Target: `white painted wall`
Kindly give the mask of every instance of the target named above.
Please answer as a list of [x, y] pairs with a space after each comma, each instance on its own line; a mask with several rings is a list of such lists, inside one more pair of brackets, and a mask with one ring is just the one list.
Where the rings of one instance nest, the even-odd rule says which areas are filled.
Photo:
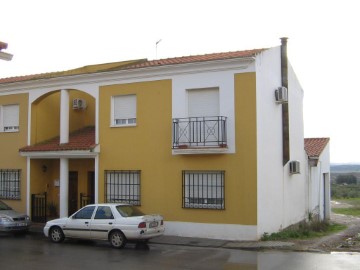
[[289, 164], [283, 166], [282, 155], [282, 106], [275, 102], [274, 92], [277, 87], [281, 86], [281, 72], [280, 47], [276, 47], [265, 51], [256, 58], [257, 88], [257, 133], [258, 147], [257, 151], [258, 163], [258, 237], [261, 237], [263, 233], [268, 232], [269, 233], [278, 231], [290, 225], [298, 222], [304, 219], [306, 210], [306, 159], [304, 149], [303, 124], [303, 92], [293, 71], [290, 64], [288, 64], [289, 114], [290, 152], [290, 160], [298, 160], [301, 164], [301, 174], [289, 175]]
[[203, 72], [178, 75], [173, 76], [172, 81], [172, 118], [183, 118], [188, 117], [188, 108], [187, 89], [208, 88], [218, 87], [219, 89], [220, 116], [227, 116], [227, 135], [228, 149], [227, 153], [235, 153], [235, 120], [234, 97], [234, 74], [244, 72], [249, 72], [254, 71], [254, 65], [250, 65], [248, 68], [236, 70], [216, 71]]
[[179, 236], [186, 237], [195, 237], [215, 239], [236, 240], [249, 241], [256, 240], [257, 229], [256, 226], [245, 225], [227, 224], [217, 224], [185, 222], [165, 222], [165, 235]]
[[292, 175], [289, 174], [289, 163], [284, 168], [284, 211], [283, 228], [284, 228], [301, 221], [307, 218], [306, 200], [307, 188], [306, 178], [307, 159], [304, 148], [303, 105], [303, 91], [289, 62], [288, 64], [289, 114], [290, 149], [290, 160], [296, 160], [300, 161], [301, 173]]
[[313, 167], [308, 166], [309, 172], [309, 176], [308, 180], [309, 186], [309, 193], [308, 212], [314, 214], [319, 214], [321, 220], [330, 218], [330, 212], [331, 208], [330, 199], [330, 159], [329, 142], [319, 157], [318, 165]]
[[263, 52], [256, 58], [257, 112], [257, 175], [258, 181], [257, 185], [258, 197], [257, 206], [258, 212], [257, 216], [258, 228], [258, 238], [265, 232], [272, 232], [280, 229], [282, 222], [283, 204], [284, 178], [282, 166], [282, 112], [281, 105], [275, 103], [274, 90], [281, 85], [280, 47], [277, 47]]

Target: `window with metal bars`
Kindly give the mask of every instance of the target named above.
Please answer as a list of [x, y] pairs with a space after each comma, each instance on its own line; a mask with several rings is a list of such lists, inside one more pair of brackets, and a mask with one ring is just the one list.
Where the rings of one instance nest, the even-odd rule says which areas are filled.
[[212, 209], [225, 209], [225, 171], [182, 171], [182, 207], [185, 208]]
[[16, 200], [21, 198], [20, 195], [21, 170], [15, 169], [0, 169], [0, 199], [12, 199]]
[[140, 180], [141, 170], [105, 170], [105, 201], [109, 203], [115, 202], [128, 203], [134, 205], [141, 205], [140, 196]]

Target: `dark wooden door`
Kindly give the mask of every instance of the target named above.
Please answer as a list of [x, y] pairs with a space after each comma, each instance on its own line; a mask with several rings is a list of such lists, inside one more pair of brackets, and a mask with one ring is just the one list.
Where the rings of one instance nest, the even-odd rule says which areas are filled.
[[69, 172], [69, 189], [68, 208], [69, 216], [78, 210], [78, 172]]

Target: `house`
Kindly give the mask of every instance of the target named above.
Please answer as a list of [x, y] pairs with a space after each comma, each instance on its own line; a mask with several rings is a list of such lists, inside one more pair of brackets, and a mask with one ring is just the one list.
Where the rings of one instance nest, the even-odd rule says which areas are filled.
[[[240, 240], [257, 240], [265, 233], [275, 232], [308, 218], [310, 210], [321, 209], [316, 200], [319, 190], [311, 191], [316, 186], [311, 179], [319, 180], [318, 175], [327, 173], [322, 183], [329, 190], [329, 177], [325, 167], [310, 165], [316, 157], [305, 153], [303, 129], [303, 91], [287, 58], [287, 41], [284, 37], [281, 46], [270, 48], [153, 60], [144, 59], [88, 66], [66, 71], [0, 79], [0, 197], [15, 208], [29, 213], [34, 221], [44, 221], [49, 218], [67, 216], [86, 204], [93, 202], [127, 202], [138, 206], [145, 212], [159, 212], [165, 217], [166, 234]], [[329, 154], [318, 156], [327, 167], [329, 161]], [[45, 205], [53, 205], [51, 215]]]
[[330, 154], [329, 145], [330, 139], [328, 138], [305, 138], [305, 149], [308, 159], [308, 190], [307, 194], [308, 212], [315, 217], [317, 217], [321, 220], [325, 220], [330, 219], [330, 214], [331, 212], [330, 205]]

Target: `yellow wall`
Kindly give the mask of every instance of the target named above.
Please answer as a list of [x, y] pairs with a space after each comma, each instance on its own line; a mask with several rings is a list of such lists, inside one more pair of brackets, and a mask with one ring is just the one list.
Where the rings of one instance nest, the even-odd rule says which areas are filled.
[[[33, 144], [45, 141], [54, 137], [59, 136], [60, 132], [60, 91], [55, 91], [41, 97], [32, 104], [32, 115], [31, 119], [32, 123], [31, 136], [31, 143]], [[95, 99], [91, 96], [78, 90], [69, 90], [69, 128], [70, 132], [80, 129], [86, 126], [95, 126]], [[86, 100], [87, 104], [87, 108], [84, 110], [72, 110], [72, 100], [75, 98], [81, 98]]]
[[28, 105], [28, 94], [16, 94], [14, 95], [0, 96], [0, 105], [19, 104], [19, 132], [0, 132], [0, 149], [1, 153], [0, 158], [0, 169], [21, 169], [21, 200], [3, 200], [15, 209], [22, 212], [26, 212], [26, 181], [27, 177], [26, 170], [26, 158], [20, 157], [18, 150], [22, 147], [27, 145], [27, 139], [28, 123], [27, 119]]
[[[247, 73], [235, 75], [236, 123], [236, 154], [192, 155], [172, 155], [172, 113], [171, 109], [172, 97], [171, 80], [166, 80], [106, 86], [100, 89], [100, 119], [99, 123], [101, 152], [100, 156], [99, 185], [99, 200], [104, 201], [104, 170], [141, 170], [141, 208], [146, 212], [160, 212], [169, 221], [202, 222], [253, 225], [257, 224], [256, 199], [256, 132], [255, 73]], [[182, 170], [225, 170], [225, 210], [182, 209]], [[111, 96], [127, 94], [137, 94], [137, 127], [110, 127]]]
[[[70, 112], [69, 116], [70, 120], [70, 132], [80, 129], [81, 127], [90, 126], [95, 126], [95, 99], [91, 96], [83, 92], [75, 90], [71, 90], [69, 95], [70, 99]], [[87, 107], [83, 110], [73, 110], [72, 107], [72, 101], [76, 98], [84, 99], [86, 101]]]

